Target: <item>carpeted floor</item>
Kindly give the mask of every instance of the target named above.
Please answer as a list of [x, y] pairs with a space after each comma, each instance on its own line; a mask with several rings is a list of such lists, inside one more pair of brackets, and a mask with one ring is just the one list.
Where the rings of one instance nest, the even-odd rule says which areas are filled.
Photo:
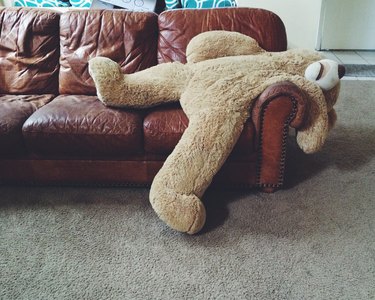
[[339, 121], [322, 152], [309, 156], [304, 155], [290, 143], [286, 188], [273, 194], [265, 194], [246, 190], [218, 191], [210, 190], [205, 197], [208, 214], [207, 225], [200, 235], [190, 236], [173, 232], [158, 220], [148, 204], [148, 189], [112, 188], [15, 187], [0, 187], [0, 299], [325, 299], [375, 299], [375, 117], [375, 83], [370, 81], [343, 81], [341, 101], [337, 106]]

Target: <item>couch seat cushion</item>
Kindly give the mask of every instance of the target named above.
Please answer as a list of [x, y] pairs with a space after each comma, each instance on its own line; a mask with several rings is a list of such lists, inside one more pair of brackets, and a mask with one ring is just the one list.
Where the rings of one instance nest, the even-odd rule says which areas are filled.
[[114, 109], [106, 107], [98, 100], [96, 96], [72, 95], [60, 95], [47, 105], [32, 115], [25, 123], [23, 127], [23, 133], [27, 147], [33, 154], [48, 155], [63, 155], [84, 157], [95, 156], [119, 155], [142, 152], [142, 121], [143, 117], [141, 112], [133, 111], [122, 109]]
[[55, 96], [51, 95], [0, 95], [0, 154], [18, 154], [26, 152], [22, 134], [22, 127], [27, 118], [34, 113], [37, 109], [50, 101]]
[[[170, 154], [180, 139], [183, 133], [187, 127], [189, 122], [187, 117], [180, 106], [169, 106], [167, 107], [162, 107], [155, 109], [146, 116], [145, 116], [143, 125], [144, 135], [144, 145], [146, 153], [159, 154]], [[254, 152], [254, 127], [250, 119], [245, 125], [244, 129], [233, 151], [232, 155], [247, 155]]]

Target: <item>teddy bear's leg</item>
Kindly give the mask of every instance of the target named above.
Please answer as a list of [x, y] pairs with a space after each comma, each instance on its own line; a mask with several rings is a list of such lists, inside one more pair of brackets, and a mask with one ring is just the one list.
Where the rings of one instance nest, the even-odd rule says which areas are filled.
[[201, 229], [205, 223], [206, 215], [205, 207], [200, 199], [192, 193], [180, 193], [173, 189], [167, 188], [160, 181], [160, 184], [154, 182], [150, 192], [150, 201], [153, 208], [161, 220], [162, 220], [172, 228], [178, 231], [193, 234], [201, 230]]
[[154, 179], [150, 192], [150, 201], [155, 211], [163, 221], [176, 230], [193, 234], [199, 231], [205, 223], [205, 209], [200, 199], [211, 182], [213, 178], [227, 158], [241, 133], [246, 118], [243, 114], [235, 112], [231, 113], [224, 109], [218, 112], [207, 112], [193, 116], [189, 121], [189, 125], [179, 142]]
[[208, 31], [199, 34], [192, 39], [187, 46], [186, 52], [187, 62], [194, 63], [210, 59], [228, 56], [251, 55], [262, 53], [266, 50], [261, 48], [256, 40], [246, 35], [237, 32], [225, 31]]
[[172, 63], [160, 64], [151, 68], [131, 74], [123, 74], [118, 64], [110, 59], [103, 57], [97, 57], [89, 60], [89, 72], [94, 81], [97, 91], [98, 97], [105, 105], [119, 107], [129, 107], [138, 108], [149, 107], [164, 103], [178, 101], [188, 79], [188, 72], [184, 65], [178, 62]]

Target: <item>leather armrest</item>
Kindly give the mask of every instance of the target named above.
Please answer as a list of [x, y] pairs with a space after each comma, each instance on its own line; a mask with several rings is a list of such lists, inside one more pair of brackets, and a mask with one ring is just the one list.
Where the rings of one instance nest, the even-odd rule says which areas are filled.
[[257, 99], [253, 105], [251, 113], [256, 132], [255, 147], [258, 153], [257, 180], [257, 184], [267, 192], [271, 192], [283, 185], [286, 151], [286, 145], [289, 127], [298, 128], [302, 125], [305, 117], [306, 105], [306, 98], [302, 90], [292, 83], [286, 81], [269, 86]]
[[294, 110], [290, 112], [292, 113], [289, 125], [294, 128], [298, 128], [302, 125], [306, 108], [306, 98], [302, 90], [298, 86], [290, 82], [286, 81], [271, 85], [259, 96], [253, 105], [252, 111], [251, 113], [254, 124], [257, 130], [259, 128], [261, 119], [261, 115], [270, 103], [270, 102], [274, 100], [278, 100], [281, 98], [288, 98], [292, 101]]

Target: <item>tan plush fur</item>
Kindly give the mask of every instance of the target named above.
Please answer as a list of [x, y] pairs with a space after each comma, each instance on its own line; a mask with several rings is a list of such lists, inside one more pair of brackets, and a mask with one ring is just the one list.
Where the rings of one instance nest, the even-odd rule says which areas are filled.
[[306, 68], [311, 63], [321, 59], [319, 55], [313, 52], [294, 50], [277, 53], [269, 53], [260, 48], [256, 41], [246, 36], [237, 33], [221, 31], [214, 31], [199, 35], [192, 40], [187, 49], [188, 64], [174, 63], [161, 64], [134, 74], [124, 75], [116, 63], [107, 58], [98, 57], [89, 61], [89, 71], [95, 83], [99, 99], [106, 105], [118, 107], [148, 107], [163, 103], [179, 101], [189, 120], [189, 125], [179, 142], [153, 181], [150, 192], [150, 203], [161, 219], [174, 229], [192, 234], [198, 232], [205, 223], [205, 209], [200, 199], [216, 174], [223, 164], [237, 141], [249, 114], [251, 103], [271, 84], [287, 80], [296, 84], [305, 92], [309, 102], [309, 117], [304, 127], [299, 130], [297, 137], [298, 145], [308, 154], [320, 149], [326, 139], [330, 124], [328, 113], [335, 115], [332, 108], [337, 98], [338, 92], [323, 92], [318, 85], [305, 79], [303, 75]]

